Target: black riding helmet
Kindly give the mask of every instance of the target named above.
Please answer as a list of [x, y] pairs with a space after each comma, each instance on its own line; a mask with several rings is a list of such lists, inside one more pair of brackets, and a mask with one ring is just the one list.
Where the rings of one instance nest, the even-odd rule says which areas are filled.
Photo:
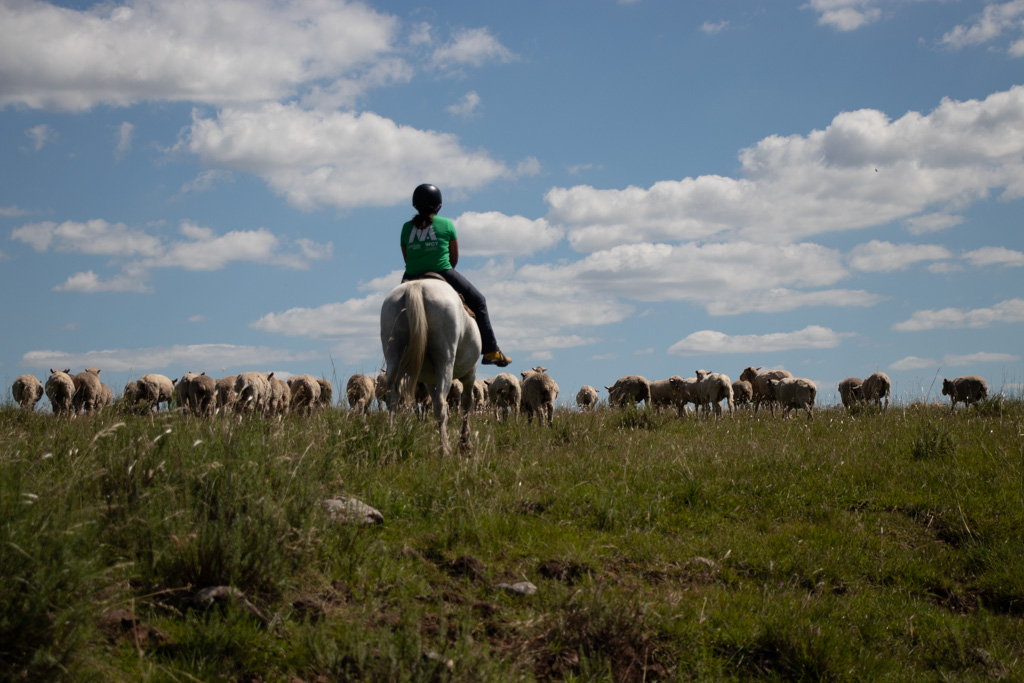
[[442, 197], [441, 192], [435, 185], [429, 184], [420, 184], [414, 191], [412, 198], [412, 205], [421, 213], [435, 213], [440, 210], [442, 203]]

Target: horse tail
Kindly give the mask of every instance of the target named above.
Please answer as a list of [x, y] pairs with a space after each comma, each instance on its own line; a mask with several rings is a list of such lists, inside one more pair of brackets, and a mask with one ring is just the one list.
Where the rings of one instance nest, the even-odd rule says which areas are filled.
[[420, 281], [412, 281], [405, 294], [405, 311], [409, 334], [406, 346], [394, 377], [388, 374], [388, 383], [396, 382], [403, 401], [411, 405], [414, 401], [416, 386], [423, 364], [427, 343], [427, 326], [422, 287]]

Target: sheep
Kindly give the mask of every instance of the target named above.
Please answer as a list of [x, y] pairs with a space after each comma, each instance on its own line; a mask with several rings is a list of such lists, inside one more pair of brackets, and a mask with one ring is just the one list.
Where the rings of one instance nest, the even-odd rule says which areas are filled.
[[855, 404], [863, 399], [863, 380], [856, 377], [848, 377], [838, 383], [838, 391], [840, 395], [843, 406], [848, 409], [852, 408]]
[[100, 410], [105, 407], [112, 404], [113, 400], [113, 393], [111, 387], [101, 381], [100, 386], [101, 391], [100, 393], [100, 397], [96, 405], [97, 410]]
[[737, 407], [749, 405], [752, 403], [753, 395], [753, 391], [751, 383], [746, 380], [737, 380], [732, 383], [734, 402]]
[[729, 414], [734, 415], [734, 399], [731, 380], [728, 376], [721, 373], [710, 373], [705, 370], [697, 370], [695, 374], [697, 378], [700, 404], [707, 411], [713, 409], [716, 419], [720, 418], [722, 414], [721, 400], [726, 400]]
[[548, 427], [553, 425], [553, 416], [554, 402], [557, 398], [559, 391], [557, 383], [546, 373], [546, 368], [538, 366], [533, 369], [521, 372], [522, 379], [521, 386], [521, 405], [527, 416], [528, 423], [532, 423], [533, 414], [537, 413], [539, 425], [543, 425], [546, 415]]
[[374, 383], [374, 392], [378, 407], [380, 409], [386, 410], [388, 406], [387, 403], [387, 383], [386, 370], [378, 373], [375, 378]]
[[45, 385], [45, 393], [50, 402], [55, 415], [73, 415], [73, 399], [75, 392], [75, 384], [70, 374], [70, 369], [60, 370], [55, 370], [51, 368], [49, 377]]
[[495, 376], [491, 381], [488, 387], [488, 395], [489, 403], [494, 409], [496, 419], [507, 421], [510, 413], [514, 414], [517, 424], [522, 395], [522, 391], [519, 379], [506, 371]]
[[875, 372], [864, 380], [861, 389], [864, 402], [870, 402], [874, 401], [882, 410], [888, 409], [891, 384], [889, 377], [884, 372]]
[[739, 380], [750, 382], [752, 390], [752, 399], [755, 415], [762, 403], [767, 403], [774, 416], [774, 400], [770, 394], [769, 380], [789, 378], [794, 376], [789, 372], [784, 370], [771, 370], [759, 373], [760, 369], [748, 365], [741, 374]]
[[346, 388], [346, 394], [348, 403], [352, 412], [358, 414], [367, 414], [375, 394], [375, 382], [373, 378], [363, 374], [354, 374], [349, 379]]
[[12, 392], [15, 402], [23, 409], [30, 411], [34, 411], [37, 403], [42, 397], [44, 393], [44, 389], [42, 384], [35, 375], [27, 374], [17, 377], [12, 386]]
[[650, 404], [651, 398], [651, 390], [649, 381], [644, 377], [636, 375], [628, 375], [620, 378], [610, 387], [604, 386], [609, 393], [609, 403], [614, 406], [624, 407], [628, 404], [633, 405], [643, 401], [646, 406]]
[[460, 408], [463, 391], [463, 383], [458, 379], [453, 379], [446, 400], [450, 413], [456, 414]]
[[234, 411], [236, 396], [234, 386], [238, 375], [232, 375], [217, 379], [215, 382], [216, 400], [216, 412], [223, 414], [227, 414]]
[[145, 403], [142, 398], [138, 381], [135, 380], [127, 382], [122, 394], [122, 404], [123, 410], [130, 412], [144, 412], [145, 408]]
[[324, 378], [318, 378], [317, 381], [320, 386], [320, 396], [317, 405], [327, 408], [332, 406], [333, 396], [333, 388], [331, 383]]
[[174, 384], [171, 379], [161, 374], [149, 373], [142, 376], [137, 380], [138, 392], [138, 400], [144, 402], [150, 411], [159, 411], [159, 403], [165, 403], [169, 410], [174, 390]]
[[774, 397], [779, 403], [783, 411], [783, 418], [787, 418], [791, 410], [803, 409], [807, 412], [808, 420], [813, 420], [813, 407], [816, 395], [816, 385], [810, 380], [803, 378], [784, 378], [780, 380], [773, 379], [769, 381]]
[[589, 385], [583, 385], [577, 394], [575, 400], [578, 407], [582, 410], [590, 410], [595, 408], [599, 400], [599, 393], [597, 389]]
[[473, 387], [473, 408], [475, 412], [483, 412], [487, 410], [488, 396], [488, 380], [475, 380]]
[[103, 391], [99, 377], [100, 370], [96, 368], [89, 368], [71, 377], [76, 388], [72, 400], [72, 406], [75, 413], [91, 413], [96, 410], [103, 397]]
[[286, 415], [289, 408], [291, 397], [291, 392], [288, 383], [272, 374], [268, 378], [270, 385], [269, 401], [265, 405], [265, 415], [269, 416], [278, 415]]
[[188, 388], [188, 406], [193, 415], [203, 417], [213, 417], [216, 411], [217, 403], [217, 380], [208, 376], [204, 373], [193, 376]]
[[951, 414], [954, 410], [957, 402], [962, 402], [968, 407], [973, 404], [988, 397], [988, 390], [987, 383], [983, 378], [976, 376], [962, 376], [951, 380], [943, 378], [942, 395], [948, 395], [951, 400]]
[[320, 385], [314, 378], [308, 375], [298, 375], [290, 377], [287, 382], [291, 393], [291, 400], [290, 407], [293, 412], [310, 415], [319, 397], [320, 391]]
[[262, 414], [266, 409], [266, 405], [269, 401], [271, 392], [270, 380], [274, 373], [244, 372], [237, 375], [234, 387], [236, 398], [235, 406], [238, 413], [242, 415], [249, 414]]
[[182, 377], [174, 381], [174, 400], [179, 409], [186, 414], [192, 413], [189, 399], [191, 382], [196, 375], [191, 372], [186, 372]]
[[684, 379], [677, 375], [669, 378], [650, 382], [651, 403], [659, 414], [663, 407], [675, 407], [679, 417], [686, 416], [686, 385]]

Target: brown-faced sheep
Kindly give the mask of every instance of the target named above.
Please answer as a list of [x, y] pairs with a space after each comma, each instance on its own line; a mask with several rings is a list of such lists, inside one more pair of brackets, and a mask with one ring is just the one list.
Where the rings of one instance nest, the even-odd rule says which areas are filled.
[[274, 373], [244, 372], [237, 375], [234, 387], [236, 396], [235, 409], [238, 414], [242, 415], [253, 414], [260, 415], [265, 413], [270, 400], [271, 391], [270, 380]]
[[159, 403], [165, 403], [169, 411], [174, 391], [174, 384], [171, 379], [162, 374], [148, 373], [137, 379], [138, 392], [138, 400], [144, 402], [149, 411], [159, 411]]
[[28, 374], [17, 377], [12, 386], [12, 394], [15, 401], [21, 408], [30, 411], [34, 411], [37, 403], [44, 394], [44, 389], [42, 384], [35, 375]]
[[848, 409], [852, 407], [863, 399], [863, 394], [862, 390], [863, 380], [856, 377], [848, 377], [838, 383], [838, 390], [843, 406]]
[[705, 370], [697, 370], [695, 374], [698, 381], [699, 402], [705, 411], [713, 410], [717, 420], [722, 414], [721, 401], [726, 400], [727, 408], [730, 415], [734, 414], [734, 401], [731, 378], [722, 373], [711, 373]]
[[308, 375], [296, 375], [288, 379], [288, 383], [291, 393], [291, 411], [298, 414], [309, 415], [311, 414], [319, 396], [320, 390], [320, 385], [314, 378]]
[[957, 402], [962, 402], [968, 407], [988, 397], [988, 389], [986, 380], [977, 376], [962, 376], [951, 380], [943, 378], [942, 395], [950, 396], [951, 402], [951, 413], [954, 409]]
[[494, 410], [496, 419], [507, 421], [510, 413], [514, 415], [517, 423], [519, 415], [522, 393], [519, 379], [506, 371], [495, 376], [491, 381], [488, 387], [488, 401]]
[[612, 386], [604, 386], [609, 393], [609, 404], [618, 407], [624, 407], [628, 405], [634, 405], [644, 401], [645, 406], [650, 405], [651, 399], [650, 383], [646, 378], [636, 375], [628, 375], [619, 378]]
[[772, 387], [775, 400], [780, 404], [783, 412], [783, 418], [787, 418], [791, 410], [804, 409], [807, 413], [808, 419], [813, 421], [813, 410], [816, 394], [816, 385], [810, 380], [803, 378], [784, 378], [780, 380], [770, 380], [770, 386]]
[[576, 395], [575, 400], [578, 407], [582, 410], [590, 410], [596, 407], [600, 398], [598, 390], [594, 387], [589, 385], [583, 385]]
[[891, 386], [890, 378], [884, 372], [876, 372], [864, 379], [861, 389], [864, 402], [874, 402], [883, 410], [888, 409]]
[[769, 370], [761, 373], [759, 367], [748, 366], [741, 374], [739, 379], [750, 382], [752, 390], [752, 399], [755, 415], [762, 404], [767, 404], [774, 414], [774, 401], [771, 397], [769, 383], [770, 379], [782, 379], [794, 376], [790, 372], [783, 370]]
[[89, 368], [71, 377], [75, 386], [75, 390], [72, 400], [73, 409], [75, 413], [91, 413], [97, 409], [103, 398], [103, 391], [99, 377], [100, 370], [96, 368]]
[[683, 378], [675, 375], [667, 379], [651, 381], [650, 385], [651, 403], [659, 414], [663, 407], [674, 408], [680, 417], [685, 416], [687, 399], [686, 384]]
[[217, 379], [215, 382], [216, 398], [216, 409], [219, 414], [228, 414], [234, 411], [236, 396], [234, 388], [237, 376], [233, 375]]
[[528, 423], [532, 423], [533, 415], [537, 413], [539, 425], [543, 425], [546, 419], [548, 426], [553, 426], [553, 418], [554, 402], [557, 398], [559, 391], [557, 383], [546, 373], [546, 368], [538, 367], [522, 372], [521, 391], [522, 410], [526, 413]]
[[751, 405], [753, 398], [753, 391], [751, 383], [746, 380], [737, 380], [732, 383], [734, 403], [737, 407]]
[[75, 392], [75, 386], [69, 370], [58, 370], [50, 369], [50, 375], [45, 385], [45, 393], [49, 400], [53, 411], [55, 415], [73, 415], [73, 399]]

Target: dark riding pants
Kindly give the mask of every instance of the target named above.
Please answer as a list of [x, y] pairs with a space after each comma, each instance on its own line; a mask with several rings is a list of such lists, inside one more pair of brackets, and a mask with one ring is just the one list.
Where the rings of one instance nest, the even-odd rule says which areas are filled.
[[[452, 287], [458, 293], [462, 296], [469, 309], [473, 312], [481, 336], [482, 350], [484, 354], [499, 350], [495, 335], [490, 322], [485, 297], [463, 276], [453, 269], [438, 272]], [[403, 276], [403, 283], [407, 280], [407, 276]]]

